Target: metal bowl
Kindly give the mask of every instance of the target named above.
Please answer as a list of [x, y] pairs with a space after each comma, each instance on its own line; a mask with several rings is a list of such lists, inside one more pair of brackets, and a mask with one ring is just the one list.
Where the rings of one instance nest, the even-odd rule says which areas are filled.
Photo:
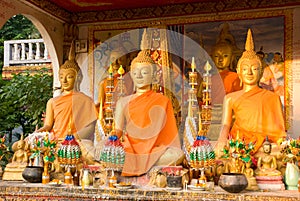
[[240, 173], [223, 173], [220, 177], [219, 181], [218, 183], [221, 188], [228, 192], [233, 193], [238, 193], [242, 191], [247, 188], [248, 183], [247, 179], [245, 175]]
[[37, 166], [27, 166], [24, 170], [22, 174], [23, 178], [27, 181], [31, 183], [41, 183], [42, 181], [42, 179], [43, 167]]

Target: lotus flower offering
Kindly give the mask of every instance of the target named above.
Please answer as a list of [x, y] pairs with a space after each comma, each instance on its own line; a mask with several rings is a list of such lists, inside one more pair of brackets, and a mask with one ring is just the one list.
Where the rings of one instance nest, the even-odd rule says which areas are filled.
[[192, 168], [198, 169], [207, 168], [212, 166], [215, 165], [215, 154], [213, 150], [213, 148], [209, 140], [206, 136], [197, 136], [196, 140], [195, 140], [193, 145], [190, 151], [190, 164]]
[[124, 148], [117, 136], [113, 135], [109, 137], [101, 153], [100, 160], [101, 161], [105, 164], [106, 168], [106, 169], [111, 170], [119, 171], [122, 170], [123, 164], [124, 166], [125, 154]]
[[79, 144], [73, 135], [68, 134], [65, 139], [62, 143], [61, 146], [58, 151], [58, 160], [60, 164], [66, 166], [66, 165], [71, 166], [76, 166], [80, 161], [81, 154], [81, 150]]

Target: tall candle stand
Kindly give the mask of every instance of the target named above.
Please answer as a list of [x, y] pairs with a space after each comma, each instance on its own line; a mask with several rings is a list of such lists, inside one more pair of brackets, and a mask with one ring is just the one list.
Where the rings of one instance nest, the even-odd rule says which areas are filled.
[[[201, 175], [198, 180], [200, 187], [205, 187], [206, 183], [206, 179], [204, 175], [204, 171], [214, 166], [215, 164], [215, 154], [212, 146], [207, 136], [211, 122], [211, 76], [210, 72], [211, 68], [210, 64], [207, 62], [204, 67], [205, 72], [203, 75], [203, 80], [202, 84], [203, 88], [202, 95], [203, 93], [203, 103], [201, 106], [201, 110], [198, 115], [198, 131], [197, 135], [194, 139], [193, 145], [189, 148], [189, 161], [191, 169], [190, 172], [194, 172], [196, 170], [201, 170]], [[195, 126], [192, 131], [196, 132]]]
[[191, 66], [191, 70], [189, 73], [189, 84], [190, 88], [188, 92], [188, 112], [185, 123], [184, 138], [183, 145], [183, 149], [185, 153], [187, 161], [190, 162], [189, 152], [197, 135], [197, 125], [196, 121], [198, 117], [197, 118], [197, 114], [199, 109], [197, 98], [197, 93], [198, 81], [197, 83], [198, 78], [198, 74], [196, 71], [196, 67], [194, 57], [192, 59]]
[[107, 135], [111, 132], [113, 120], [113, 110], [114, 98], [113, 100], [114, 92], [114, 87], [115, 89], [114, 82], [113, 68], [111, 64], [108, 70], [108, 72], [109, 74], [107, 80], [105, 98], [105, 103], [107, 106], [105, 109], [105, 118], [104, 116], [105, 122], [105, 134]]

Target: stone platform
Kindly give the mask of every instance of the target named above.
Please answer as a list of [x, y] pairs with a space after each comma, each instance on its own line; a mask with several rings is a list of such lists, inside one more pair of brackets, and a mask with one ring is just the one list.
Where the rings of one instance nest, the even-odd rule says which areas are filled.
[[24, 182], [0, 181], [0, 201], [5, 200], [18, 200], [16, 201], [25, 200], [35, 201], [54, 200], [72, 200], [76, 201], [87, 200], [173, 200], [171, 201], [180, 200], [190, 201], [201, 200], [247, 200], [256, 201], [260, 200], [289, 201], [300, 201], [300, 192], [293, 190], [259, 192], [243, 191], [237, 194], [228, 193], [219, 187], [217, 185], [213, 191], [200, 191], [184, 190], [172, 191], [165, 189], [157, 188], [135, 187], [131, 189], [100, 188], [86, 187], [83, 191], [81, 187], [77, 187], [62, 185], [58, 187], [47, 184], [36, 183], [36, 184]]

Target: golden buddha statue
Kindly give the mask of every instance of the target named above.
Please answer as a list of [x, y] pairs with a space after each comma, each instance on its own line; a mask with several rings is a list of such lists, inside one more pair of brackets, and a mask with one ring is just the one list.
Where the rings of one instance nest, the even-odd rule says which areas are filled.
[[[212, 89], [213, 97], [213, 103], [222, 103], [225, 95], [231, 92], [237, 91], [241, 89], [239, 78], [235, 71], [236, 67], [236, 59], [235, 46], [233, 36], [229, 33], [225, 34], [223, 28], [222, 30], [216, 44], [212, 47], [211, 56], [218, 70], [220, 76], [223, 82], [223, 87], [213, 85], [213, 91]], [[219, 77], [214, 76], [212, 82], [216, 84]], [[224, 27], [228, 27], [225, 24]], [[228, 36], [232, 36], [229, 39]], [[225, 93], [223, 92], [225, 89]]]
[[248, 190], [252, 190], [254, 191], [259, 190], [259, 188], [257, 184], [256, 179], [254, 176], [254, 171], [251, 167], [252, 161], [251, 163], [251, 159], [247, 162], [245, 162], [245, 165], [243, 169], [242, 168], [242, 173], [244, 173], [247, 179], [248, 183], [248, 185], [246, 189]]
[[230, 159], [225, 162], [225, 173], [241, 173], [243, 168], [244, 168], [244, 163], [238, 158], [231, 157]]
[[272, 155], [271, 156], [272, 147], [271, 143], [267, 140], [269, 139], [267, 137], [266, 140], [263, 144], [263, 146], [264, 154], [258, 158], [257, 167], [257, 168], [255, 171], [255, 175], [258, 176], [280, 176], [281, 174], [281, 172], [277, 170], [277, 164], [276, 157]]
[[12, 161], [6, 165], [5, 170], [4, 168], [3, 180], [23, 180], [22, 173], [28, 164], [28, 155], [27, 150], [28, 152], [28, 146], [27, 142], [23, 139], [23, 133], [20, 140], [16, 142], [12, 145], [12, 149], [14, 152], [12, 159]]
[[[224, 99], [223, 108], [222, 124], [223, 126], [215, 149], [218, 156], [225, 145], [228, 137], [230, 134], [235, 139], [238, 132], [240, 133], [240, 138], [245, 140], [245, 144], [255, 143], [254, 154], [260, 148], [267, 134], [271, 142], [275, 142], [286, 135], [281, 102], [279, 96], [273, 92], [265, 89], [261, 89], [258, 84], [263, 72], [261, 61], [254, 50], [254, 45], [251, 31], [249, 28], [245, 48], [242, 56], [239, 60], [237, 66], [237, 71], [243, 87], [241, 90], [227, 94]], [[233, 116], [234, 115], [235, 119], [233, 122]]]
[[69, 58], [59, 69], [59, 78], [62, 92], [59, 96], [52, 98], [47, 102], [44, 126], [37, 130], [36, 132], [54, 132], [54, 137], [58, 139], [58, 146], [63, 141], [69, 132], [74, 135], [76, 139], [79, 143], [85, 159], [88, 163], [92, 163], [94, 151], [93, 150], [94, 133], [97, 116], [96, 108], [93, 100], [88, 96], [83, 93], [78, 91], [81, 78], [81, 71], [79, 66], [75, 59], [74, 42], [73, 42], [70, 49]]
[[235, 70], [234, 61], [235, 57], [233, 53], [233, 48], [228, 42], [224, 41], [218, 43], [213, 47], [211, 56], [217, 68], [222, 79], [224, 85], [225, 93], [227, 94], [231, 92], [237, 91], [241, 89], [240, 82], [237, 73], [234, 72], [230, 69], [234, 68]]
[[131, 62], [131, 70], [130, 74], [132, 78], [136, 90], [134, 94], [120, 98], [116, 107], [115, 117], [116, 135], [124, 138], [125, 161], [122, 173], [123, 176], [139, 176], [145, 174], [154, 166], [178, 165], [182, 162], [184, 155], [181, 149], [178, 132], [171, 102], [166, 96], [151, 90], [152, 84], [155, 84], [157, 66], [150, 56], [148, 50], [142, 50], [135, 59]]

